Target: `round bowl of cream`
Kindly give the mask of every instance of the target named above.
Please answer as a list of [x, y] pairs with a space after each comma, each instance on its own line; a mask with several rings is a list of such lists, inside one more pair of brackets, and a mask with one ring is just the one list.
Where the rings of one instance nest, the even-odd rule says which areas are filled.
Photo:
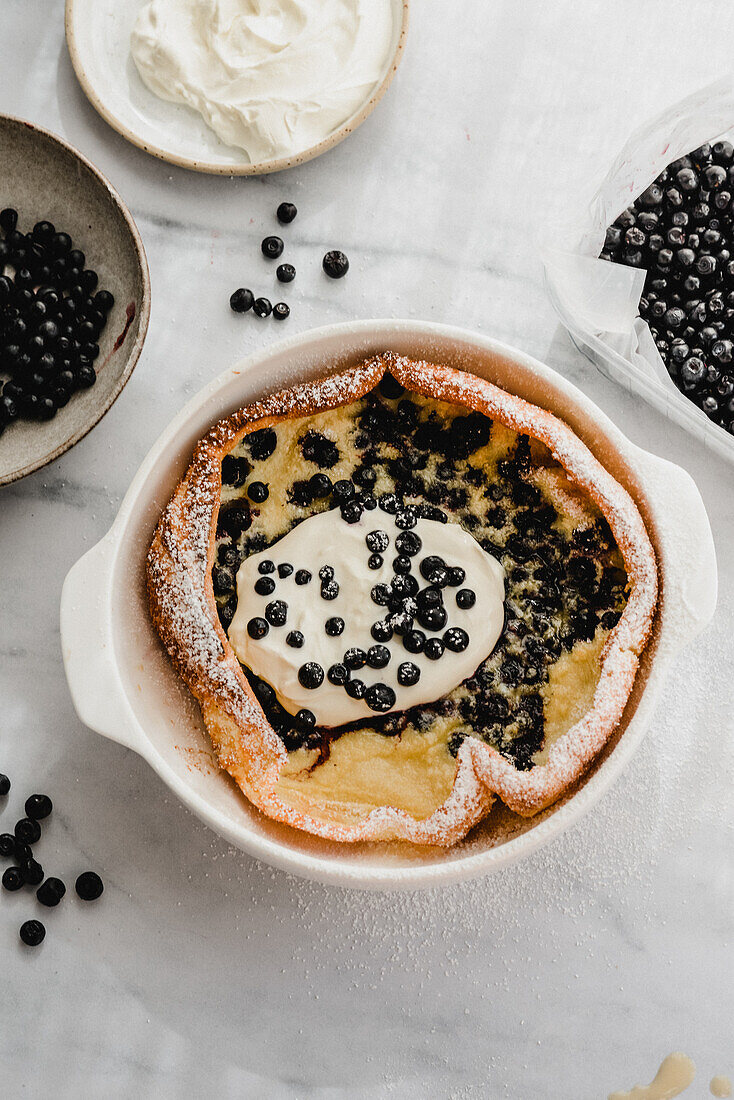
[[230, 175], [259, 174], [289, 168], [326, 151], [353, 131], [369, 114], [387, 89], [403, 52], [408, 22], [408, 0], [66, 0], [66, 35], [71, 59], [82, 88], [99, 113], [128, 140], [161, 159], [195, 170]]

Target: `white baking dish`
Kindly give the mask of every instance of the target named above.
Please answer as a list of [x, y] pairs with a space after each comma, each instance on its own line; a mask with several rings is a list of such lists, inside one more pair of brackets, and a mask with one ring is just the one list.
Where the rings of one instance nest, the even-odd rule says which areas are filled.
[[[547, 367], [510, 347], [459, 329], [419, 322], [384, 320], [330, 326], [287, 340], [256, 354], [220, 376], [193, 398], [156, 442], [134, 478], [110, 533], [72, 568], [65, 581], [61, 606], [61, 636], [67, 678], [78, 715], [89, 727], [142, 755], [183, 803], [230, 842], [266, 862], [307, 877], [346, 886], [387, 889], [438, 885], [477, 876], [523, 857], [551, 839], [587, 812], [625, 767], [646, 732], [670, 662], [699, 633], [714, 612], [717, 583], [713, 540], [701, 497], [687, 472], [634, 446], [582, 392]], [[622, 724], [605, 751], [572, 794], [532, 820], [519, 819], [499, 804], [465, 841], [449, 850], [418, 851], [397, 845], [341, 845], [313, 837], [267, 819], [252, 807], [214, 760], [196, 704], [171, 667], [148, 616], [143, 577], [144, 558], [157, 519], [188, 463], [195, 443], [214, 421], [269, 391], [323, 374], [385, 349], [451, 364], [481, 375], [553, 411], [567, 421], [632, 494], [646, 519], [660, 562], [662, 596], [653, 634]]]

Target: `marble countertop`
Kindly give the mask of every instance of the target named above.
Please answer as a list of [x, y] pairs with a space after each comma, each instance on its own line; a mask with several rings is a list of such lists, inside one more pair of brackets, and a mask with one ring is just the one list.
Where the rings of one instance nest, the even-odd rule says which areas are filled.
[[[666, 1053], [683, 1048], [700, 1067], [690, 1097], [704, 1098], [713, 1073], [734, 1075], [732, 949], [734, 911], [731, 688], [734, 503], [732, 469], [655, 412], [599, 375], [560, 330], [542, 287], [536, 235], [580, 184], [601, 174], [636, 122], [730, 68], [734, 7], [699, 3], [706, 45], [681, 50], [692, 16], [684, 0], [555, 0], [415, 0], [405, 60], [384, 102], [352, 137], [321, 159], [279, 176], [232, 181], [179, 171], [131, 147], [94, 113], [76, 83], [64, 44], [62, 0], [2, 0], [0, 109], [48, 126], [76, 145], [110, 177], [132, 209], [147, 248], [153, 287], [152, 323], [141, 359], [122, 397], [93, 432], [54, 465], [0, 492], [1, 715], [0, 766], [15, 783], [0, 827], [15, 820], [26, 792], [47, 791], [57, 807], [37, 857], [69, 882], [87, 865], [102, 872], [107, 890], [94, 910], [69, 898], [46, 918], [48, 938], [36, 954], [21, 948], [16, 929], [38, 910], [26, 893], [0, 896], [0, 1092], [9, 1097], [176, 1097], [359, 1098], [492, 1097], [588, 1100], [651, 1078]], [[58, 624], [59, 591], [69, 566], [107, 530], [136, 467], [167, 421], [200, 386], [254, 347], [322, 323], [371, 316], [404, 316], [458, 323], [512, 343], [545, 361], [585, 389], [634, 441], [685, 466], [697, 481], [710, 512], [720, 560], [721, 601], [714, 623], [674, 670], [646, 742], [623, 777], [584, 822], [526, 861], [485, 880], [439, 892], [387, 896], [357, 894], [298, 881], [233, 851], [178, 804], [142, 759], [83, 728], [73, 711], [62, 668]], [[258, 247], [283, 199], [295, 200], [301, 213], [288, 234], [299, 277], [287, 293], [292, 315], [282, 327], [231, 314], [226, 299], [237, 285], [270, 288], [273, 277]], [[348, 279], [328, 285], [317, 268], [326, 247], [343, 247], [353, 262]]]

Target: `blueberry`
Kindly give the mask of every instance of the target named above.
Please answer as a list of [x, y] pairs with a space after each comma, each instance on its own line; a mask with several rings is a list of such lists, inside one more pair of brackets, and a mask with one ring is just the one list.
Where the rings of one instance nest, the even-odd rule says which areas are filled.
[[454, 652], [462, 652], [469, 646], [469, 636], [462, 628], [450, 628], [444, 633], [443, 640], [446, 648]]
[[326, 634], [333, 637], [341, 635], [343, 632], [345, 627], [345, 623], [343, 619], [339, 617], [331, 617], [325, 621], [325, 630]]
[[10, 857], [14, 854], [15, 839], [13, 835], [9, 833], [0, 834], [0, 856], [5, 857]]
[[460, 567], [453, 567], [448, 569], [448, 580], [447, 582], [450, 587], [458, 587], [466, 580], [466, 574], [464, 569]]
[[287, 319], [290, 314], [290, 307], [284, 302], [277, 302], [273, 308], [273, 316], [275, 320], [282, 320]]
[[259, 297], [254, 302], [252, 307], [255, 314], [259, 317], [263, 318], [269, 316], [272, 312], [272, 303], [265, 297]]
[[349, 261], [346, 255], [342, 252], [338, 250], [331, 250], [324, 255], [322, 263], [323, 269], [327, 276], [333, 279], [340, 279], [345, 275], [349, 269]]
[[422, 652], [426, 643], [426, 636], [421, 630], [412, 630], [403, 635], [403, 646], [408, 652], [416, 654]]
[[387, 642], [393, 637], [393, 630], [390, 624], [384, 620], [379, 620], [372, 624], [370, 633], [373, 639], [378, 642]]
[[321, 598], [327, 601], [332, 601], [338, 597], [340, 589], [338, 583], [335, 581], [326, 581], [321, 584], [320, 592]]
[[20, 865], [20, 869], [25, 884], [33, 886], [38, 886], [43, 880], [44, 874], [42, 866], [36, 860], [31, 858]]
[[420, 623], [425, 629], [435, 631], [442, 629], [446, 625], [447, 619], [447, 613], [443, 607], [439, 606], [435, 607], [428, 607], [419, 609], [417, 617]]
[[275, 430], [271, 428], [265, 428], [254, 431], [246, 437], [246, 442], [250, 451], [252, 458], [258, 461], [264, 460], [271, 456], [275, 450], [277, 445], [277, 434]]
[[94, 297], [94, 301], [98, 308], [105, 313], [108, 313], [112, 308], [114, 304], [114, 297], [110, 292], [103, 290], [97, 292]]
[[357, 647], [352, 647], [345, 652], [344, 657], [344, 663], [350, 671], [355, 671], [364, 667], [367, 662], [367, 653], [363, 650]]
[[258, 595], [265, 596], [271, 595], [275, 589], [275, 581], [270, 577], [261, 576], [254, 584], [254, 590]]
[[420, 551], [422, 547], [422, 539], [413, 531], [411, 530], [401, 531], [396, 540], [396, 548], [402, 554], [411, 557], [417, 555]]
[[232, 293], [229, 302], [231, 309], [235, 312], [241, 314], [250, 310], [253, 306], [255, 300], [252, 290], [245, 288], [240, 288]]
[[[16, 227], [18, 219], [18, 215], [17, 210], [10, 208], [5, 208], [0, 213], [0, 226], [6, 233], [10, 233], [14, 231]], [[53, 225], [51, 228], [53, 234]]]
[[376, 712], [387, 712], [395, 706], [396, 698], [394, 690], [387, 685], [381, 683], [377, 683], [367, 688], [365, 695], [365, 699], [369, 707]]
[[349, 679], [345, 685], [345, 691], [351, 698], [358, 699], [364, 698], [366, 690], [366, 686], [362, 680], [358, 679]]
[[323, 683], [324, 677], [324, 672], [322, 667], [316, 662], [307, 662], [299, 668], [298, 673], [299, 683], [305, 688], [311, 690], [317, 689]]
[[41, 827], [38, 822], [30, 818], [26, 817], [21, 819], [15, 824], [14, 833], [17, 840], [31, 845], [37, 843], [41, 835]]
[[337, 686], [343, 686], [349, 680], [349, 672], [346, 666], [342, 663], [338, 662], [330, 666], [327, 673], [327, 677], [329, 682]]
[[8, 776], [3, 773], [0, 773], [0, 796], [5, 796], [9, 793], [11, 786]]
[[405, 530], [415, 527], [417, 520], [417, 514], [414, 508], [408, 507], [397, 512], [395, 516], [395, 522], [397, 527]]
[[98, 899], [104, 891], [104, 885], [99, 875], [92, 871], [87, 871], [78, 876], [75, 883], [75, 890], [80, 899], [84, 901], [90, 901]]
[[[303, 457], [308, 461], [313, 462], [323, 469], [333, 467], [339, 460], [339, 450], [337, 446], [331, 439], [316, 431], [309, 430], [299, 441]], [[339, 482], [334, 486], [336, 499], [340, 502], [353, 495], [354, 489], [349, 482]], [[351, 491], [342, 496], [342, 489], [337, 490], [337, 486], [342, 484], [350, 486]]]
[[265, 637], [269, 631], [269, 625], [266, 619], [258, 616], [249, 620], [247, 626], [248, 635], [255, 640], [259, 640]]
[[286, 578], [293, 574], [293, 566], [289, 563], [281, 563], [277, 568], [278, 576], [282, 579]]
[[267, 485], [260, 481], [252, 481], [247, 488], [247, 495], [253, 503], [262, 503], [269, 498], [269, 490]]
[[20, 928], [19, 935], [22, 942], [28, 946], [34, 947], [40, 945], [44, 940], [46, 933], [44, 925], [38, 920], [32, 919], [23, 923]]
[[19, 890], [24, 884], [23, 874], [20, 868], [16, 866], [9, 866], [4, 872], [2, 876], [2, 886], [7, 890], [11, 892]]
[[386, 399], [393, 400], [399, 398], [404, 394], [405, 390], [403, 386], [396, 380], [392, 374], [386, 372], [380, 381], [379, 386], [380, 391]]
[[316, 473], [309, 480], [309, 487], [311, 494], [314, 499], [322, 499], [329, 495], [332, 489], [332, 483], [330, 478], [325, 473]]
[[374, 553], [383, 553], [389, 547], [389, 537], [385, 531], [381, 530], [374, 530], [366, 535], [365, 540], [367, 546], [370, 551]]
[[36, 892], [36, 896], [39, 902], [48, 907], [56, 907], [65, 895], [66, 889], [65, 884], [60, 879], [53, 877], [49, 877], [41, 885]]
[[53, 807], [51, 799], [47, 796], [42, 794], [33, 794], [25, 801], [25, 810], [27, 817], [36, 820], [40, 820], [47, 817], [51, 814]]
[[414, 686], [420, 680], [420, 670], [413, 662], [402, 662], [399, 666], [397, 672], [397, 677], [398, 683], [402, 686]]
[[344, 521], [350, 524], [358, 522], [361, 518], [362, 512], [362, 506], [357, 497], [344, 504], [341, 509], [341, 516]]
[[381, 669], [385, 667], [389, 664], [391, 656], [390, 650], [384, 645], [379, 644], [371, 646], [367, 653], [367, 663], [370, 668], [377, 669]]
[[[404, 600], [407, 597], [413, 597], [418, 593], [419, 587], [416, 577], [399, 574], [392, 578], [391, 586], [393, 595], [396, 599]], [[397, 558], [393, 564], [396, 569], [402, 563], [408, 559]], [[397, 567], [394, 563], [398, 563]]]
[[316, 718], [314, 713], [310, 710], [306, 708], [302, 708], [295, 714], [296, 723], [300, 729], [306, 731], [313, 730], [316, 724]]
[[215, 566], [212, 571], [212, 582], [215, 595], [224, 595], [235, 590], [235, 577], [232, 569], [225, 566]]
[[284, 242], [279, 236], [272, 235], [265, 238], [261, 243], [261, 249], [263, 256], [269, 259], [274, 259], [278, 258], [282, 255], [284, 248]]
[[33, 858], [31, 846], [24, 842], [14, 838], [14, 846], [13, 853], [16, 863], [21, 864]]
[[476, 601], [476, 595], [473, 590], [464, 588], [466, 589], [460, 589], [456, 594], [456, 603], [459, 608], [465, 610], [469, 609], [475, 605]]
[[353, 497], [355, 493], [355, 488], [351, 481], [344, 479], [340, 479], [335, 482], [333, 486], [333, 496], [336, 501], [341, 504], [347, 501]]
[[439, 638], [430, 638], [426, 643], [424, 647], [424, 653], [427, 658], [431, 660], [438, 660], [444, 654], [444, 644]]
[[296, 274], [296, 270], [294, 266], [290, 264], [280, 264], [276, 270], [276, 278], [282, 283], [291, 283], [295, 278]]
[[311, 581], [312, 575], [308, 569], [300, 569], [296, 571], [295, 578], [295, 583], [300, 586], [307, 584]]
[[368, 559], [367, 565], [369, 569], [374, 570], [381, 568], [384, 563], [383, 557], [379, 554], [372, 554]]
[[371, 590], [371, 598], [374, 603], [381, 606], [387, 606], [390, 600], [391, 592], [389, 586], [382, 584], [376, 584]]
[[295, 630], [289, 632], [286, 638], [286, 644], [293, 648], [301, 648], [304, 643], [304, 635], [299, 631]]
[[63, 256], [71, 250], [72, 246], [72, 241], [70, 236], [63, 232], [56, 232], [52, 237], [50, 243], [50, 248], [53, 254], [57, 256]]
[[420, 565], [420, 573], [425, 579], [432, 583], [432, 577], [437, 569], [445, 569], [445, 562], [439, 555], [430, 555], [423, 559]]
[[292, 222], [297, 215], [297, 208], [292, 202], [282, 202], [277, 209], [277, 219], [283, 224], [288, 224]]
[[278, 627], [285, 624], [287, 617], [287, 603], [282, 600], [274, 600], [267, 604], [265, 610], [265, 617], [270, 625]]
[[258, 572], [263, 575], [271, 574], [275, 572], [275, 565], [273, 561], [269, 559], [263, 559], [258, 565]]

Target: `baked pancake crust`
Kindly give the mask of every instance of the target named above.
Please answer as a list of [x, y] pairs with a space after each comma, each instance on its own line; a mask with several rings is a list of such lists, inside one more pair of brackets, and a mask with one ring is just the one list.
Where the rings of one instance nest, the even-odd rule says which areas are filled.
[[[465, 372], [387, 353], [323, 380], [279, 393], [240, 410], [214, 426], [197, 446], [191, 464], [159, 521], [146, 563], [150, 611], [172, 661], [198, 701], [220, 762], [260, 811], [298, 828], [339, 841], [403, 839], [417, 844], [451, 845], [467, 833], [498, 797], [517, 813], [530, 816], [554, 801], [578, 779], [614, 731], [625, 708], [651, 628], [657, 597], [657, 565], [643, 521], [632, 499], [565, 423], [546, 411]], [[518, 437], [536, 496], [553, 508], [556, 528], [568, 525], [567, 540], [597, 518], [610, 532], [604, 560], [607, 573], [622, 576], [627, 587], [611, 589], [607, 614], [554, 656], [539, 684], [510, 689], [528, 728], [537, 723], [528, 699], [541, 710], [542, 743], [521, 737], [522, 727], [489, 725], [486, 737], [477, 733], [477, 700], [496, 673], [496, 664], [467, 681], [418, 720], [410, 711], [396, 724], [396, 717], [333, 731], [321, 746], [286, 744], [256, 697], [252, 675], [239, 664], [223, 626], [232, 614], [215, 594], [211, 577], [222, 538], [222, 517], [235, 494], [222, 483], [222, 460], [239, 454], [249, 435], [348, 407], [369, 395], [388, 372], [431, 419], [448, 403], [455, 413], [474, 411], [491, 419], [493, 436], [518, 453]], [[305, 516], [298, 503], [276, 491], [258, 518], [261, 541], [267, 546]], [[521, 630], [508, 602], [507, 630]], [[277, 508], [294, 513], [278, 528]], [[523, 570], [518, 567], [513, 582], [521, 593]]]

